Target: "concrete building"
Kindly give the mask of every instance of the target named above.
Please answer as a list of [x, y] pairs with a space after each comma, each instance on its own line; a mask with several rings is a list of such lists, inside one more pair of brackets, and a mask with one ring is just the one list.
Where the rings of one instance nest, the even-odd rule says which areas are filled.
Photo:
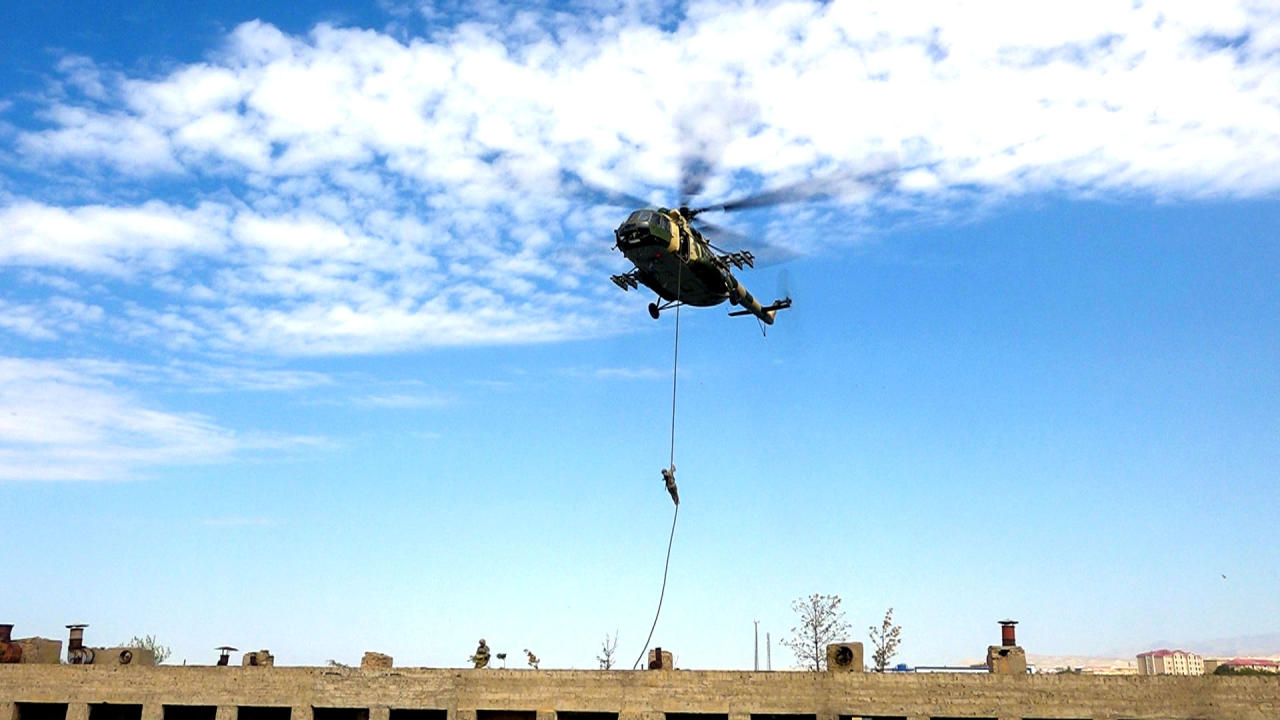
[[1137, 654], [1138, 675], [1205, 675], [1205, 666], [1203, 658], [1197, 654], [1181, 650], [1160, 649]]
[[1235, 669], [1248, 669], [1274, 673], [1280, 672], [1280, 664], [1273, 660], [1258, 658], [1234, 658], [1217, 664]]
[[1107, 720], [1158, 718], [1165, 720], [1273, 720], [1280, 717], [1280, 683], [1270, 676], [1118, 676], [1002, 674], [815, 672], [748, 672], [668, 670], [614, 671], [243, 666], [189, 666], [0, 664], [0, 720], [854, 720], [1021, 719], [1036, 718]]
[[1280, 684], [1271, 676], [1110, 676], [1029, 674], [998, 649], [1017, 648], [1010, 628], [988, 666], [975, 673], [863, 673], [861, 644], [843, 643], [827, 648], [834, 661], [827, 672], [690, 671], [673, 668], [670, 652], [654, 648], [648, 670], [617, 671], [397, 668], [390, 656], [367, 652], [361, 667], [279, 667], [266, 649], [248, 653], [238, 666], [229, 660], [230, 647], [222, 647], [218, 666], [156, 666], [142, 657], [126, 662], [112, 649], [86, 648], [75, 630], [67, 664], [13, 661], [0, 664], [0, 720], [1024, 720], [1035, 717], [1062, 720], [1274, 720], [1280, 717]]

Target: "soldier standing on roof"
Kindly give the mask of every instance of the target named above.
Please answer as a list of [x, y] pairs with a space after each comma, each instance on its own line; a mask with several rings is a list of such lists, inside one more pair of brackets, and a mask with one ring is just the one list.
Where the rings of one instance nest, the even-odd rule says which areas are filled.
[[481, 638], [479, 644], [474, 655], [470, 658], [473, 662], [476, 669], [484, 668], [488, 665], [490, 657], [490, 650], [486, 643], [485, 639]]
[[666, 488], [676, 506], [678, 506], [679, 502], [678, 489], [676, 484], [674, 475], [675, 471], [675, 467], [673, 463], [669, 468], [663, 468], [661, 472]]

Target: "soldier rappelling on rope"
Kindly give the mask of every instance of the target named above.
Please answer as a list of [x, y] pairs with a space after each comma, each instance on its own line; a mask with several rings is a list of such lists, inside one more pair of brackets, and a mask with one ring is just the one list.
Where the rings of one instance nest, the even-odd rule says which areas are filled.
[[675, 505], [679, 506], [679, 501], [678, 488], [675, 479], [675, 467], [672, 463], [669, 468], [662, 468], [661, 473], [665, 486]]

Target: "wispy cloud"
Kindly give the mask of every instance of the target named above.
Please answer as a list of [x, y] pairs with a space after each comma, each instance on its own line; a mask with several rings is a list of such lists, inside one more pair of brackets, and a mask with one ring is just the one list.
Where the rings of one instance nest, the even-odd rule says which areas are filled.
[[443, 394], [423, 393], [389, 393], [360, 396], [354, 399], [355, 405], [378, 408], [394, 409], [441, 408], [457, 403], [455, 398]]
[[568, 369], [564, 372], [572, 377], [591, 378], [601, 380], [650, 380], [666, 378], [670, 378], [670, 369], [665, 370], [653, 367], [605, 367], [593, 368], [581, 367]]
[[202, 463], [225, 459], [238, 452], [256, 449], [279, 449], [319, 443], [318, 439], [283, 435], [243, 434], [228, 430], [202, 414], [162, 411], [111, 381], [111, 374], [120, 368], [110, 363], [99, 366], [96, 373], [83, 363], [0, 357], [0, 480], [54, 481], [61, 480], [126, 480], [145, 476], [150, 470], [163, 465]]
[[67, 333], [75, 334], [85, 326], [100, 323], [105, 318], [102, 307], [59, 296], [54, 296], [38, 303], [23, 303], [9, 302], [0, 297], [0, 330], [6, 330], [32, 340], [53, 340]]

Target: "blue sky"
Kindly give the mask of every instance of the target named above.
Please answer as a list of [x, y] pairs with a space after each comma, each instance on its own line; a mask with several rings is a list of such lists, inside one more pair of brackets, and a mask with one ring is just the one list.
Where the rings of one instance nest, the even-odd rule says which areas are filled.
[[574, 198], [561, 169], [657, 203], [672, 203], [680, 154], [692, 144], [717, 160], [708, 202], [845, 168], [896, 167], [885, 188], [840, 187], [820, 202], [715, 217], [761, 246], [785, 247], [795, 259], [741, 274], [758, 297], [789, 291], [796, 303], [763, 338], [755, 323], [711, 308], [682, 313], [676, 452], [682, 502], [663, 612], [654, 639], [688, 668], [750, 668], [753, 619], [773, 635], [774, 667], [789, 667], [790, 600], [814, 592], [841, 594], [856, 640], [892, 606], [905, 631], [901, 659], [926, 665], [981, 657], [1004, 616], [1019, 619], [1021, 644], [1036, 653], [1128, 653], [1153, 644], [1275, 633], [1280, 573], [1272, 559], [1280, 438], [1280, 15], [1263, 5], [1075, 3], [1059, 11], [993, 2], [938, 14], [885, 2], [631, 3], [614, 15], [584, 5], [418, 4], [386, 0], [353, 9], [320, 3], [72, 4], [5, 8], [0, 34], [0, 501], [6, 581], [0, 595], [16, 633], [61, 637], [65, 623], [88, 622], [91, 645], [152, 632], [189, 662], [211, 662], [217, 645], [272, 649], [283, 663], [355, 662], [364, 650], [388, 651], [402, 664], [461, 666], [480, 636], [513, 657], [528, 646], [550, 667], [592, 667], [604, 634], [618, 631], [623, 665], [639, 653], [656, 604], [672, 510], [657, 471], [668, 459], [673, 313], [651, 321], [643, 294], [620, 292], [607, 278], [628, 268], [610, 235], [629, 210]]

